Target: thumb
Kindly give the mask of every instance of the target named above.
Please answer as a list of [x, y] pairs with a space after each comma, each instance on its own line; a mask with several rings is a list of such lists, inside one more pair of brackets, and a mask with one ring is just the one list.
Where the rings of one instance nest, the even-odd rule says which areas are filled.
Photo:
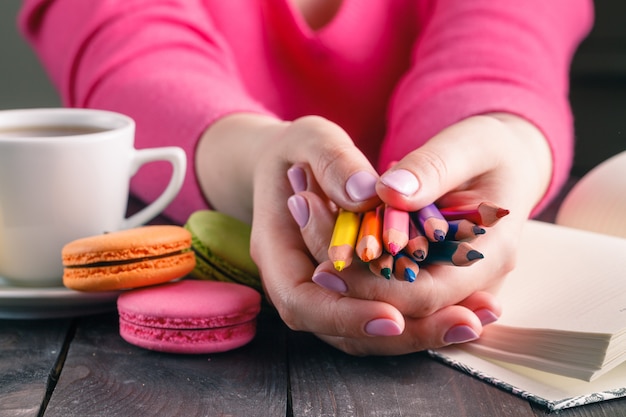
[[[498, 162], [497, 152], [501, 152], [500, 146], [494, 147], [494, 141], [487, 138], [490, 134], [489, 129], [490, 122], [484, 122], [487, 117], [477, 116], [458, 123], [445, 129], [431, 139], [427, 143], [408, 154], [382, 174], [375, 189], [383, 201], [399, 209], [410, 211], [417, 210], [433, 202], [451, 190], [457, 189], [476, 177], [493, 169]], [[493, 127], [494, 133], [497, 127]]]

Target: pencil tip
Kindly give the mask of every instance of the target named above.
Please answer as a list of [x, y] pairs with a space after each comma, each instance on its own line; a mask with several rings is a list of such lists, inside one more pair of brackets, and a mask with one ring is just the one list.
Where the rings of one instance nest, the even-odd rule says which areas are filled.
[[435, 229], [437, 230], [434, 230], [433, 234], [436, 241], [443, 241], [445, 238], [446, 234], [443, 230], [439, 229]]
[[406, 281], [410, 282], [414, 282], [416, 278], [416, 275], [414, 271], [410, 269], [406, 268], [404, 272], [404, 277]]
[[470, 250], [467, 254], [467, 259], [469, 260], [473, 260], [480, 259], [484, 258], [484, 255], [478, 251], [476, 250]]
[[417, 250], [412, 253], [413, 257], [418, 261], [422, 261], [425, 259], [426, 255], [424, 250]]
[[391, 272], [392, 272], [390, 268], [384, 268], [381, 270], [381, 274], [388, 280], [392, 279], [391, 278]]
[[479, 226], [473, 226], [473, 233], [476, 235], [481, 235], [486, 233], [486, 230], [483, 228]]
[[365, 249], [362, 254], [361, 256], [361, 260], [364, 262], [369, 262], [375, 258], [374, 253], [371, 249]]
[[345, 262], [343, 261], [334, 261], [333, 264], [336, 270], [340, 272], [345, 268]]
[[397, 255], [400, 249], [399, 245], [398, 245], [394, 243], [389, 243], [389, 250], [390, 254], [394, 256]]
[[501, 218], [509, 214], [510, 212], [509, 210], [501, 208], [498, 208], [497, 213], [496, 211], [496, 216], [497, 218]]

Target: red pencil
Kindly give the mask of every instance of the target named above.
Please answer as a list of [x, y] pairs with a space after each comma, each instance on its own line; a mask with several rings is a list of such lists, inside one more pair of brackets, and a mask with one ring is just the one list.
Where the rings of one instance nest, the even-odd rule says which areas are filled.
[[448, 220], [466, 219], [480, 226], [492, 226], [496, 223], [503, 217], [509, 214], [509, 210], [502, 208], [491, 202], [486, 201], [478, 204], [452, 207], [440, 208], [441, 214]]
[[394, 256], [403, 249], [407, 244], [409, 239], [409, 213], [405, 211], [396, 209], [387, 205], [384, 210], [383, 221], [383, 242], [385, 250]]

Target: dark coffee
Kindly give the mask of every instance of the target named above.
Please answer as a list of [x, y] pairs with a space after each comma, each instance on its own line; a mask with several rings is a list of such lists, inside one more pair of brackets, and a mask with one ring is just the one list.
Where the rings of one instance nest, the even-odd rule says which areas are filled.
[[75, 126], [68, 125], [64, 126], [29, 126], [6, 128], [0, 127], [0, 138], [35, 137], [53, 137], [72, 136], [97, 133], [106, 131], [107, 129], [97, 127], [83, 126]]

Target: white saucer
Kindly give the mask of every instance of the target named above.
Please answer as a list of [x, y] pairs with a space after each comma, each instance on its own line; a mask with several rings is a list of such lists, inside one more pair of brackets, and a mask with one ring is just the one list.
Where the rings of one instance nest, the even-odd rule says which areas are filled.
[[116, 308], [115, 302], [120, 292], [81, 292], [62, 287], [20, 287], [12, 285], [0, 277], [0, 319], [31, 319], [64, 318], [112, 311]]

